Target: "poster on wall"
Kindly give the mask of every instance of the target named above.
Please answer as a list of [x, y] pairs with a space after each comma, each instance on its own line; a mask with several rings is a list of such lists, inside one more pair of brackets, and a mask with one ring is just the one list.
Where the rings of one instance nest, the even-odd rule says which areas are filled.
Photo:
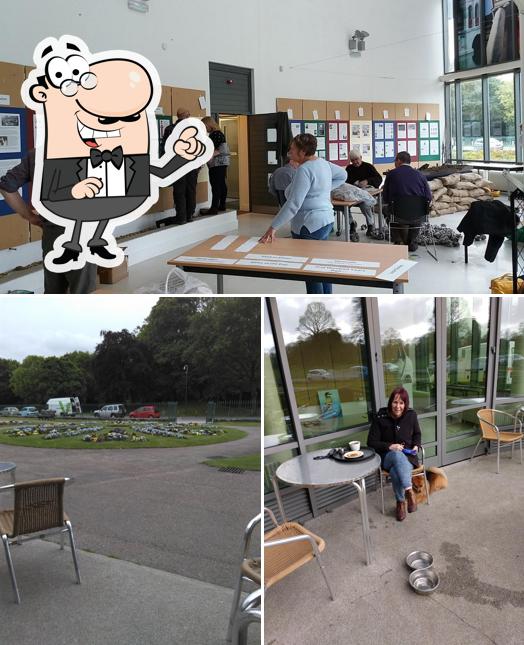
[[328, 143], [327, 150], [327, 159], [331, 162], [344, 167], [348, 164], [348, 145], [347, 141], [348, 123], [339, 121], [327, 122]]
[[[5, 107], [0, 107], [0, 176], [5, 175], [8, 170], [19, 164], [22, 158], [28, 154], [28, 139], [31, 135], [27, 130], [27, 120], [28, 110], [7, 106]], [[0, 215], [4, 215], [13, 213], [12, 209], [8, 206], [4, 199], [0, 197]], [[29, 189], [26, 184], [20, 192], [25, 201], [29, 201]]]
[[338, 389], [331, 389], [329, 390], [319, 390], [317, 394], [321, 411], [320, 418], [325, 419], [340, 417], [342, 416], [342, 410], [339, 393]]
[[395, 122], [391, 121], [373, 121], [373, 132], [374, 154], [373, 163], [383, 164], [384, 163], [390, 163], [394, 161], [396, 154], [396, 131]]
[[411, 155], [412, 161], [417, 161], [417, 122], [410, 122], [398, 121], [396, 125], [397, 142], [396, 149], [396, 153], [406, 151]]
[[419, 161], [436, 161], [440, 160], [440, 121], [421, 121], [419, 124]]
[[350, 139], [350, 144], [348, 148], [348, 153], [349, 155], [349, 150], [354, 149], [360, 152], [360, 153], [364, 162], [373, 163], [372, 144], [372, 121], [356, 120], [358, 121], [350, 121], [349, 127]]

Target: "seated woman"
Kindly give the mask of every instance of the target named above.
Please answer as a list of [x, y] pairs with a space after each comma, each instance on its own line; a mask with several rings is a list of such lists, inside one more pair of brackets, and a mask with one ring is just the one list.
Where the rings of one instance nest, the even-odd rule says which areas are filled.
[[[396, 507], [396, 517], [397, 521], [403, 521], [406, 516], [405, 499], [407, 499], [407, 509], [410, 514], [418, 509], [412, 486], [411, 474], [413, 469], [419, 465], [417, 455], [418, 450], [421, 445], [421, 433], [416, 412], [409, 408], [409, 394], [403, 387], [398, 387], [392, 391], [386, 408], [381, 408], [373, 419], [368, 436], [368, 446], [374, 448], [381, 457], [382, 461], [382, 467], [389, 472], [397, 502]], [[403, 449], [415, 450], [415, 454], [404, 454]]]

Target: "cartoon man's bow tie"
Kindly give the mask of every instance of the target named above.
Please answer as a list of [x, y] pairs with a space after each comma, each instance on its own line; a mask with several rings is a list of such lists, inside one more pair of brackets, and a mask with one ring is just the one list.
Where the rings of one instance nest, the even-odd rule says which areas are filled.
[[122, 147], [118, 146], [111, 151], [107, 150], [101, 151], [98, 149], [90, 149], [90, 161], [93, 167], [95, 168], [100, 165], [104, 162], [107, 163], [111, 162], [119, 170], [122, 164], [124, 156]]

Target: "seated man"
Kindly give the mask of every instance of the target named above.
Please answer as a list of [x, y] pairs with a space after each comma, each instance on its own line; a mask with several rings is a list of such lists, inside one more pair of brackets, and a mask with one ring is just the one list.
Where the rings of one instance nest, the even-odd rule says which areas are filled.
[[[399, 197], [408, 196], [418, 196], [425, 197], [429, 205], [432, 199], [432, 194], [426, 177], [417, 170], [411, 167], [411, 155], [404, 151], [398, 153], [395, 159], [395, 168], [387, 173], [383, 191], [383, 196], [387, 209], [385, 213], [386, 217], [390, 216], [391, 212], [388, 205]], [[416, 240], [420, 231], [421, 219], [417, 219], [404, 224], [398, 222], [391, 230], [392, 241], [396, 244], [408, 244], [409, 252], [414, 252], [418, 247]]]
[[277, 198], [279, 206], [283, 206], [286, 201], [285, 190], [292, 182], [298, 163], [290, 159], [286, 165], [275, 170], [272, 174], [269, 180], [268, 189], [271, 194]]
[[[363, 161], [360, 152], [353, 148], [349, 153], [350, 163], [346, 168], [347, 176], [347, 183], [355, 185], [360, 188], [364, 189], [373, 188], [379, 188], [382, 182], [382, 177], [372, 164]], [[374, 220], [372, 207], [367, 204], [362, 203], [358, 206], [366, 218], [367, 228], [367, 234], [369, 237], [374, 230]]]

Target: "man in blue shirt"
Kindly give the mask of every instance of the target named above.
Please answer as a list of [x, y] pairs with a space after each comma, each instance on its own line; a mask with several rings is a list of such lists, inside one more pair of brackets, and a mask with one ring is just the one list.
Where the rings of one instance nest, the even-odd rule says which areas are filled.
[[[423, 174], [411, 167], [411, 155], [404, 151], [398, 153], [395, 160], [395, 168], [387, 173], [383, 191], [383, 198], [386, 205], [394, 202], [396, 198], [407, 196], [418, 196], [425, 197], [429, 204], [432, 199], [432, 194], [427, 180]], [[391, 232], [392, 240], [396, 244], [408, 244], [410, 253], [417, 250], [418, 246], [416, 242], [422, 219], [410, 220], [410, 224], [396, 223]], [[390, 216], [391, 208], [387, 207], [386, 217]]]

